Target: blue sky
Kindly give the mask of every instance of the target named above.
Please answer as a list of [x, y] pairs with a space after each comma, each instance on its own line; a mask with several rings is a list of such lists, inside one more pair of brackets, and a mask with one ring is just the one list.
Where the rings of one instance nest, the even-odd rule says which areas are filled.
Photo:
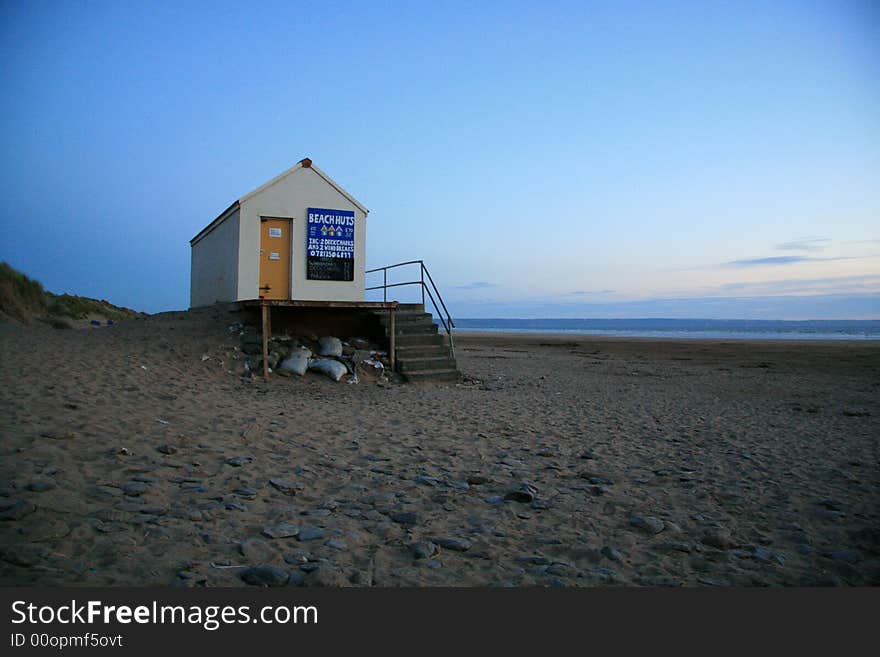
[[761, 2], [387, 3], [1, 2], [0, 7], [0, 74], [7, 96], [0, 110], [2, 136], [0, 256], [54, 290], [89, 295], [151, 312], [187, 307], [190, 238], [234, 200], [308, 155], [370, 209], [367, 266], [425, 258], [456, 316], [880, 318], [880, 8], [872, 2]]

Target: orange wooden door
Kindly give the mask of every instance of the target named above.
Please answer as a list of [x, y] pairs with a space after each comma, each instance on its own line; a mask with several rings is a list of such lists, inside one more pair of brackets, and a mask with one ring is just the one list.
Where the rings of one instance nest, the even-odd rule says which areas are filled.
[[261, 219], [259, 297], [267, 299], [290, 299], [291, 245], [291, 227], [292, 223], [290, 219]]

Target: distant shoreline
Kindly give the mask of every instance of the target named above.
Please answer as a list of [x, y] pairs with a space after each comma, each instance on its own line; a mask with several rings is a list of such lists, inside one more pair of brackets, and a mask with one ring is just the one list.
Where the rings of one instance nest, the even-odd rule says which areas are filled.
[[860, 342], [880, 341], [880, 320], [727, 320], [705, 319], [557, 319], [546, 318], [526, 319], [504, 319], [498, 318], [476, 319], [463, 318], [456, 321], [456, 329], [478, 333], [535, 334], [576, 335], [597, 337], [700, 340], [736, 340]]
[[597, 334], [572, 331], [554, 331], [507, 329], [461, 329], [455, 328], [453, 332], [454, 339], [475, 339], [508, 340], [517, 341], [531, 339], [539, 339], [551, 342], [562, 342], [576, 340], [583, 342], [595, 341], [599, 342], [640, 343], [658, 342], [662, 343], [713, 344], [725, 343], [748, 344], [763, 344], [825, 346], [845, 347], [849, 346], [880, 347], [880, 338], [875, 337], [865, 338], [777, 338], [738, 336], [734, 337], [719, 336], [711, 337], [688, 337], [677, 335], [640, 335]]

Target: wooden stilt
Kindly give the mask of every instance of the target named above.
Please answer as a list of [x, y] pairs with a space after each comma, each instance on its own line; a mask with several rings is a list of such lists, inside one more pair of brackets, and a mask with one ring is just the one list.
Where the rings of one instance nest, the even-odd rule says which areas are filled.
[[390, 325], [390, 340], [389, 351], [390, 367], [392, 372], [396, 372], [396, 308], [392, 308], [390, 311], [389, 327]]
[[268, 304], [262, 303], [261, 307], [262, 333], [262, 352], [263, 372], [265, 380], [268, 381], [269, 370], [268, 361], [268, 345], [270, 326], [270, 309]]

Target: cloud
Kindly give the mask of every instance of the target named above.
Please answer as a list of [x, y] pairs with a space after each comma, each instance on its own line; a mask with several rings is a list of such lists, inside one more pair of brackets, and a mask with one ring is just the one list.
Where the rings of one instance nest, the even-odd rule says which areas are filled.
[[732, 293], [740, 295], [768, 295], [791, 294], [805, 295], [818, 294], [841, 294], [880, 293], [880, 275], [857, 275], [855, 276], [845, 276], [807, 279], [790, 279], [774, 281], [740, 282], [729, 283], [719, 286], [718, 291], [722, 294]]
[[569, 294], [579, 296], [589, 295], [612, 294], [616, 291], [612, 289], [606, 289], [604, 290], [579, 290], [570, 292]]
[[728, 267], [778, 266], [808, 262], [845, 260], [853, 259], [849, 257], [818, 257], [794, 255], [792, 256], [776, 256], [742, 259], [721, 263], [719, 266]]
[[496, 287], [496, 284], [485, 281], [476, 281], [464, 285], [456, 286], [456, 289], [465, 290], [484, 289], [489, 288]]
[[809, 251], [818, 251], [824, 249], [831, 238], [811, 237], [806, 237], [800, 239], [775, 245], [776, 250]]

